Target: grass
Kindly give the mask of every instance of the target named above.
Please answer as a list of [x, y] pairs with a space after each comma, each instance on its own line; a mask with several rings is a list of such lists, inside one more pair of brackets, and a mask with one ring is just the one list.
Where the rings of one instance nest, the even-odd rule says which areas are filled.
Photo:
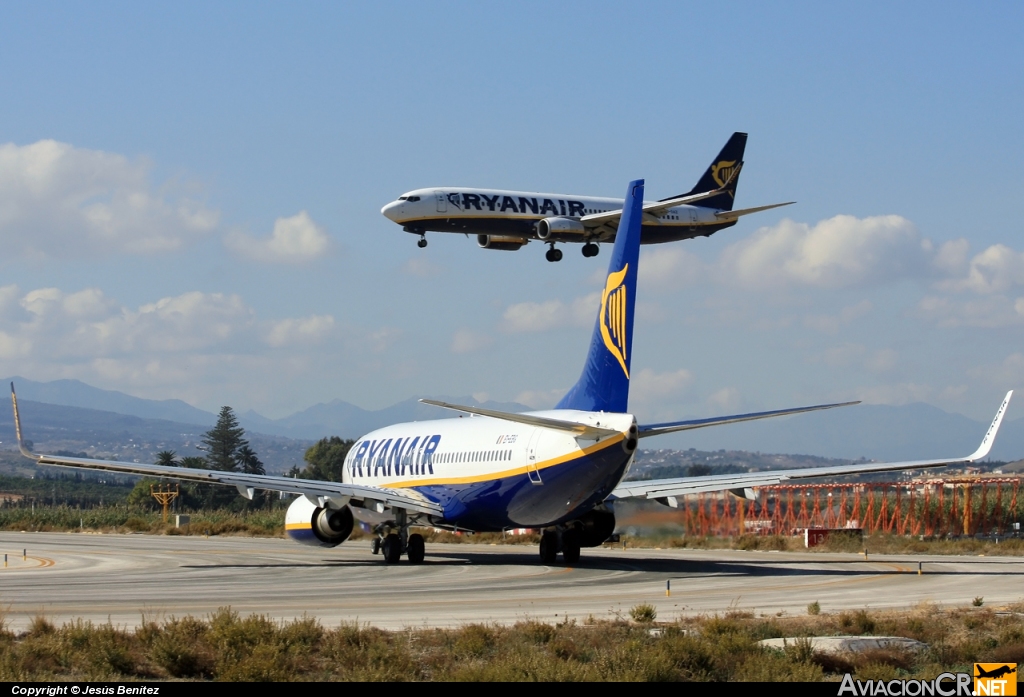
[[[967, 672], [974, 661], [1024, 662], [1024, 620], [1018, 613], [997, 613], [987, 608], [942, 609], [924, 604], [909, 611], [823, 613], [799, 617], [759, 617], [740, 612], [654, 623], [654, 617], [637, 605], [635, 622], [616, 617], [579, 624], [571, 620], [556, 625], [526, 620], [513, 625], [470, 624], [456, 629], [421, 628], [390, 632], [352, 622], [328, 629], [309, 616], [290, 622], [277, 622], [260, 615], [242, 616], [226, 607], [205, 618], [145, 619], [136, 631], [79, 621], [58, 626], [39, 616], [22, 635], [0, 628], [0, 681], [101, 680], [115, 681], [155, 679], [241, 681], [325, 680], [396, 681], [624, 680], [639, 681], [780, 681], [837, 680], [848, 671], [860, 679], [933, 678], [942, 671]], [[839, 634], [903, 635], [928, 644], [921, 653], [894, 648], [835, 655], [816, 653], [807, 637]], [[780, 651], [759, 646], [761, 638], [799, 637]]]

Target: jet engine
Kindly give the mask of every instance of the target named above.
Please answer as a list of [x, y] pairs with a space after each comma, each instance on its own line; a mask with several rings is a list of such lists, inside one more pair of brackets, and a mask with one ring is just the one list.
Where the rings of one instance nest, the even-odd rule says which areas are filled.
[[541, 220], [536, 223], [537, 236], [543, 241], [568, 240], [577, 240], [586, 235], [586, 229], [580, 221], [571, 218], [555, 217], [550, 217]]
[[345, 541], [352, 533], [354, 526], [354, 519], [352, 511], [347, 505], [336, 509], [317, 506], [304, 496], [299, 496], [289, 507], [286, 513], [285, 522], [286, 533], [292, 539], [303, 544], [324, 547], [333, 547]]
[[528, 239], [521, 237], [480, 234], [477, 236], [478, 244], [481, 248], [498, 250], [513, 251], [517, 251], [523, 246], [528, 243]]
[[609, 538], [613, 534], [615, 527], [615, 517], [613, 511], [603, 508], [595, 508], [576, 520], [581, 547], [597, 547]]

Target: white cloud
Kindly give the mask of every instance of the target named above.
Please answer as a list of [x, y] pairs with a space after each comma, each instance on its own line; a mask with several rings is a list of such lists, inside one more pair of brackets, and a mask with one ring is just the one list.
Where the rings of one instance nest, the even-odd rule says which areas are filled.
[[494, 344], [491, 336], [473, 331], [468, 329], [459, 329], [454, 334], [451, 346], [451, 350], [455, 353], [460, 354], [469, 353], [484, 349]]
[[950, 276], [956, 276], [964, 273], [967, 267], [967, 257], [969, 249], [969, 243], [965, 238], [948, 241], [940, 246], [932, 261], [932, 266]]
[[890, 371], [896, 366], [899, 356], [897, 351], [890, 349], [882, 349], [872, 353], [865, 361], [865, 367], [870, 371], [876, 373], [882, 373]]
[[996, 385], [1004, 389], [1020, 386], [1024, 381], [1024, 353], [1016, 352], [1007, 356], [1001, 363], [982, 366], [970, 369], [968, 373], [971, 377], [983, 380], [990, 384]]
[[409, 259], [402, 264], [401, 269], [404, 274], [417, 278], [428, 279], [438, 277], [444, 273], [444, 267], [433, 262], [426, 258], [420, 257], [415, 257]]
[[586, 327], [595, 323], [600, 306], [600, 293], [596, 292], [575, 299], [570, 305], [558, 300], [552, 300], [540, 303], [528, 302], [511, 305], [504, 311], [502, 330], [511, 333], [540, 332], [567, 326]]
[[310, 262], [325, 255], [330, 247], [329, 239], [323, 229], [314, 222], [305, 210], [289, 218], [278, 218], [275, 222], [272, 234], [269, 238], [258, 239], [238, 230], [231, 231], [225, 238], [225, 244], [231, 251], [244, 258], [260, 262], [293, 264]]
[[647, 368], [634, 372], [631, 377], [630, 392], [631, 400], [642, 402], [650, 402], [658, 400], [663, 400], [682, 395], [693, 382], [693, 375], [689, 370], [683, 369], [659, 373]]
[[860, 219], [847, 215], [839, 215], [811, 226], [786, 219], [772, 227], [762, 228], [746, 239], [732, 245], [724, 251], [719, 262], [723, 281], [753, 287], [779, 287], [789, 285], [806, 285], [829, 288], [851, 287], [866, 283], [892, 280], [911, 275], [918, 275], [926, 270], [931, 254], [931, 243], [921, 238], [911, 222], [897, 215], [876, 216]]
[[52, 140], [44, 140], [20, 147], [11, 143], [0, 145], [0, 243], [8, 255], [47, 258], [76, 258], [120, 253], [151, 254], [178, 250], [190, 240], [210, 232], [217, 226], [219, 214], [168, 185], [155, 189], [149, 181], [149, 165], [144, 161], [133, 162], [118, 154], [79, 148]]
[[919, 402], [926, 402], [937, 396], [937, 392], [932, 386], [913, 383], [892, 384], [858, 388], [855, 390], [856, 398], [866, 403], [873, 404], [883, 404], [896, 406]]
[[972, 258], [965, 277], [952, 279], [939, 286], [952, 291], [972, 291], [979, 294], [1005, 293], [1015, 286], [1024, 285], [1024, 253], [1015, 251], [1004, 245], [998, 244], [989, 247]]
[[[659, 245], [657, 249], [652, 250], [644, 249], [639, 260], [639, 267], [642, 271], [639, 277], [639, 283], [657, 289], [672, 289], [691, 286], [705, 279], [707, 272], [706, 265], [699, 257], [677, 245]], [[604, 276], [599, 280], [603, 286]]]
[[556, 388], [548, 390], [526, 390], [522, 391], [512, 400], [537, 410], [553, 408], [558, 402], [567, 392], [569, 388]]
[[313, 315], [303, 318], [287, 319], [274, 323], [266, 334], [265, 341], [269, 346], [278, 347], [290, 345], [318, 343], [331, 333], [335, 325], [335, 319], [329, 315]]
[[919, 300], [916, 313], [943, 328], [969, 327], [996, 328], [1019, 325], [1024, 323], [1024, 298], [1014, 299], [999, 295], [985, 296], [965, 301], [930, 295]]
[[718, 411], [724, 411], [733, 412], [740, 408], [742, 401], [738, 388], [733, 387], [725, 387], [711, 394], [707, 400], [709, 406]]
[[843, 325], [847, 325], [855, 320], [868, 314], [874, 307], [869, 300], [863, 300], [854, 305], [845, 307], [836, 315], [807, 315], [803, 321], [804, 325], [827, 334], [835, 335]]

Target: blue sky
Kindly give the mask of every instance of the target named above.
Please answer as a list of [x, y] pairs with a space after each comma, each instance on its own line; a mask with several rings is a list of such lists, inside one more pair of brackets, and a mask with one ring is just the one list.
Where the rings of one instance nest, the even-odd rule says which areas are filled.
[[0, 372], [41, 380], [71, 378], [149, 398], [177, 397], [209, 410], [226, 404], [278, 417], [334, 397], [375, 409], [414, 395], [466, 395], [550, 406], [578, 375], [596, 311], [594, 296], [607, 258], [583, 259], [573, 246], [560, 264], [545, 263], [541, 244], [512, 253], [486, 251], [460, 236], [433, 235], [425, 251], [378, 210], [410, 188], [457, 185], [620, 196], [630, 178], [645, 177], [650, 198], [686, 192], [733, 130], [751, 134], [736, 204], [744, 207], [795, 199], [798, 205], [750, 217], [709, 239], [644, 248], [635, 338], [633, 408], [641, 418], [657, 419], [848, 398], [891, 404], [921, 401], [987, 421], [1005, 389], [1024, 386], [1024, 171], [1021, 129], [1024, 57], [1018, 42], [1024, 10], [1019, 3], [842, 5], [537, 3], [124, 3], [0, 4], [0, 334]]

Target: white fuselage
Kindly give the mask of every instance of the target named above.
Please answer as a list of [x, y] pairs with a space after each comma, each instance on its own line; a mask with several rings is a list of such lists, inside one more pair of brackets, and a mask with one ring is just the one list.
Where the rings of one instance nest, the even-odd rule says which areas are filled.
[[[442, 231], [472, 234], [506, 235], [535, 238], [535, 223], [546, 218], [562, 218], [579, 219], [587, 215], [622, 210], [623, 199], [460, 187], [441, 187], [408, 192], [382, 208], [383, 215], [410, 232]], [[732, 225], [715, 217], [716, 209], [681, 204], [658, 215], [645, 214], [643, 221], [643, 243], [656, 242], [690, 236], [698, 229], [703, 234]], [[614, 238], [614, 233], [601, 238], [609, 241]]]
[[501, 529], [505, 527], [534, 527], [558, 522], [603, 499], [624, 477], [632, 452], [623, 448], [623, 440], [635, 422], [632, 415], [558, 410], [530, 414], [615, 430], [615, 434], [596, 440], [577, 437], [569, 432], [480, 416], [399, 424], [376, 430], [360, 438], [350, 450], [344, 464], [343, 477], [345, 482], [395, 489], [435, 500], [446, 507], [445, 521], [466, 529]]

